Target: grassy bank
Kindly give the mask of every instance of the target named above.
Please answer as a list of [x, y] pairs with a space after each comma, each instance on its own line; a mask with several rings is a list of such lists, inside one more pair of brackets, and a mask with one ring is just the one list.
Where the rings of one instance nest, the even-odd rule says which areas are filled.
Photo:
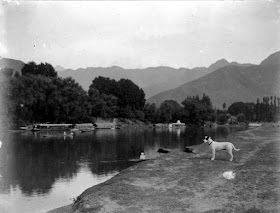
[[[155, 159], [146, 161], [125, 170], [106, 182], [88, 189], [81, 194], [72, 205], [67, 206], [51, 211], [52, 213], [81, 212], [156, 212], [160, 213], [165, 212], [248, 212], [256, 213], [259, 212], [280, 212], [280, 186], [279, 182], [280, 178], [280, 144], [279, 127], [272, 127], [272, 125], [265, 126], [251, 129], [232, 135], [225, 140], [233, 142], [236, 147], [242, 150], [234, 153], [235, 158], [233, 162], [229, 162], [229, 155], [225, 152], [221, 152], [216, 155], [215, 161], [210, 160], [211, 155], [206, 144], [195, 146], [195, 154], [176, 151], [164, 154]], [[224, 171], [232, 171], [236, 174], [235, 178], [229, 180], [223, 177]]]

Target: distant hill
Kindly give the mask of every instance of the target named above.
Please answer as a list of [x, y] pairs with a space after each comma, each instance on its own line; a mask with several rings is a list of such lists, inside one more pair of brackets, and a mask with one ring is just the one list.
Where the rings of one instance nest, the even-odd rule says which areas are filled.
[[279, 51], [277, 52], [276, 52], [272, 54], [267, 58], [261, 62], [261, 65], [270, 65], [274, 64], [279, 65], [280, 63], [280, 51]]
[[1, 70], [3, 68], [10, 68], [14, 70], [14, 74], [13, 72], [14, 75], [16, 71], [17, 72], [20, 74], [21, 74], [21, 70], [25, 64], [25, 63], [19, 60], [5, 58], [1, 58], [0, 61], [0, 66]]
[[58, 72], [64, 71], [66, 69], [63, 67], [58, 65], [54, 67], [55, 71]]
[[247, 102], [255, 102], [258, 98], [262, 98], [265, 96], [280, 96], [280, 62], [280, 51], [271, 55], [260, 63], [260, 65], [254, 65], [246, 64], [242, 66], [231, 64], [223, 67], [213, 72], [193, 81], [183, 84], [177, 88], [160, 93], [148, 99], [148, 102], [157, 104], [158, 105], [165, 100], [175, 100], [179, 103], [186, 99], [187, 96], [194, 96], [198, 94], [200, 97], [204, 93], [209, 96], [214, 106], [221, 109], [224, 102], [228, 106], [234, 102], [240, 101]]
[[[67, 77], [71, 76], [73, 78], [87, 91], [93, 79], [99, 76], [108, 77], [112, 79], [119, 80], [122, 78], [129, 79], [131, 80], [144, 90], [147, 98], [157, 94], [164, 91], [175, 88], [180, 85], [187, 82], [197, 79], [219, 68], [229, 65], [230, 63], [224, 59], [222, 59], [209, 66], [208, 68], [204, 67], [197, 67], [192, 69], [184, 68], [175, 69], [170, 67], [160, 66], [162, 67], [150, 67], [143, 69], [124, 69], [120, 67], [116, 66], [110, 67], [90, 67], [83, 69], [84, 68], [75, 69], [77, 70], [67, 69], [57, 74], [62, 77]], [[241, 63], [240, 66], [244, 66]]]

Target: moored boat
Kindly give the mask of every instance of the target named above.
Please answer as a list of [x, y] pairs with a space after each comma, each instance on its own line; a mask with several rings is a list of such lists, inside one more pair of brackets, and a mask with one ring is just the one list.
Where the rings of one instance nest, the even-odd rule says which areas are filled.
[[93, 131], [95, 128], [93, 123], [81, 123], [79, 124], [75, 124], [71, 130], [69, 131], [75, 132], [73, 131], [77, 131], [86, 132]]
[[40, 123], [42, 124], [37, 124], [37, 128], [41, 130], [69, 130], [72, 125], [73, 124], [58, 124], [44, 123]]
[[181, 123], [180, 120], [176, 120], [178, 121], [176, 123], [172, 123], [171, 127], [180, 128], [180, 127], [184, 127], [187, 125], [185, 123]]
[[248, 126], [251, 127], [257, 127], [262, 126], [262, 123], [249, 123]]
[[26, 125], [28, 126], [22, 126], [18, 128], [21, 130], [32, 130], [33, 129], [33, 125]]
[[118, 126], [117, 126], [115, 122], [96, 122], [95, 124], [97, 129], [116, 129], [120, 127]]
[[20, 130], [31, 131], [39, 131], [38, 125], [26, 125], [28, 126], [23, 126], [19, 127]]

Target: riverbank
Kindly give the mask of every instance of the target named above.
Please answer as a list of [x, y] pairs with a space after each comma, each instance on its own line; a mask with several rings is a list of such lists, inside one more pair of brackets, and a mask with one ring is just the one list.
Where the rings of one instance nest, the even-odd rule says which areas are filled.
[[[167, 154], [163, 154], [155, 159], [149, 160], [138, 164], [125, 170], [106, 182], [92, 187], [83, 192], [80, 196], [76, 198], [73, 204], [50, 211], [51, 213], [86, 212], [164, 212], [256, 212], [280, 212], [280, 186], [279, 182], [280, 178], [280, 128], [267, 125], [260, 127], [251, 129], [233, 134], [225, 140], [230, 141], [242, 151], [234, 152], [234, 162], [228, 162], [229, 156], [227, 153], [222, 151], [217, 154], [214, 162], [210, 160], [211, 154], [208, 150], [208, 144], [203, 144], [193, 147], [196, 153], [189, 153], [174, 151]], [[236, 174], [234, 179], [227, 179], [223, 177], [223, 173], [227, 171], [232, 171]]]

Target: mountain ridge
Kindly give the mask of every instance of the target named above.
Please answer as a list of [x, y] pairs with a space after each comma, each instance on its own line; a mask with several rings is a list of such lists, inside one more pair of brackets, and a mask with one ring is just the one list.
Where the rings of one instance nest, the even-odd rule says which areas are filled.
[[[280, 50], [270, 55], [262, 61], [259, 65], [249, 64], [240, 64], [236, 62], [229, 62], [225, 59], [221, 59], [212, 64], [208, 67], [195, 67], [191, 69], [182, 67], [178, 69], [166, 66], [153, 67], [149, 67], [142, 69], [126, 69], [118, 66], [106, 67], [97, 67], [79, 68], [75, 70], [69, 69], [62, 70], [57, 73], [61, 77], [66, 77], [70, 76], [76, 80], [86, 91], [95, 77], [102, 76], [111, 78], [117, 80], [124, 78], [131, 80], [144, 90], [146, 94], [147, 102], [159, 104], [168, 99], [175, 100], [179, 103], [188, 96], [202, 95], [204, 93], [210, 97], [214, 106], [220, 109], [223, 102], [228, 106], [232, 103], [238, 101], [250, 101], [255, 102], [257, 98], [261, 98], [265, 96], [275, 95], [280, 96], [276, 91], [280, 91], [279, 85]], [[21, 69], [25, 63], [19, 60], [1, 58], [0, 63], [0, 67], [9, 67], [21, 73]]]
[[13, 59], [7, 58], [2, 58], [1, 56], [0, 61], [0, 66], [1, 70], [3, 68], [9, 68], [13, 69], [14, 75], [17, 71], [21, 76], [21, 70], [25, 64], [25, 63], [20, 60]]
[[[224, 66], [231, 64], [226, 59], [221, 59], [207, 67], [196, 67], [191, 69], [182, 67], [178, 69], [166, 66], [153, 67], [149, 67], [142, 69], [127, 69], [120, 67], [116, 66], [106, 67], [92, 67], [73, 69], [67, 69], [63, 71], [58, 73], [60, 77], [73, 77], [84, 89], [88, 89], [93, 79], [99, 76], [107, 77], [111, 78], [115, 80], [119, 80], [122, 78], [126, 78], [131, 80], [144, 90], [147, 99], [148, 98], [163, 91], [175, 88], [183, 83], [192, 81], [199, 78]], [[244, 65], [236, 63], [241, 66]]]
[[58, 65], [54, 67], [55, 71], [60, 72], [64, 71], [65, 70], [67, 69], [59, 65]]
[[234, 65], [230, 65], [220, 68], [213, 72], [193, 81], [185, 83], [174, 89], [163, 92], [149, 98], [147, 102], [158, 105], [165, 100], [174, 100], [180, 103], [188, 96], [202, 95], [204, 93], [209, 96], [214, 106], [221, 109], [224, 102], [228, 106], [234, 102], [240, 101], [247, 102], [256, 102], [257, 98], [262, 98], [266, 96], [280, 96], [280, 83], [279, 78], [280, 62], [280, 51], [272, 54], [265, 59], [258, 65], [244, 66]]

